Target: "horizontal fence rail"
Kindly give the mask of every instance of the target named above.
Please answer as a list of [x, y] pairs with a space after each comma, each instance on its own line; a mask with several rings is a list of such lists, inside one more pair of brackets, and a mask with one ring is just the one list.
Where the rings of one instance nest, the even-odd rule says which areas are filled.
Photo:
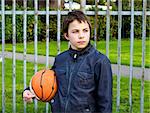
[[[121, 11], [120, 14], [123, 15], [131, 15], [131, 11]], [[88, 15], [95, 15], [95, 11], [85, 11], [85, 14]], [[18, 11], [20, 10], [16, 11], [18, 10], [15, 11], [16, 15], [24, 15], [24, 11]], [[30, 15], [34, 15], [35, 13], [35, 12], [30, 10], [25, 12], [27, 13], [25, 14]], [[37, 14], [40, 15], [46, 15], [46, 11], [37, 11]], [[134, 11], [134, 13], [132, 14], [137, 15], [141, 15], [144, 13], [141, 11]], [[59, 11], [49, 11], [48, 14], [51, 15], [57, 15], [57, 12]], [[108, 13], [105, 11], [98, 11], [98, 15], [105, 15]], [[118, 11], [110, 11], [110, 15], [118, 15]], [[7, 15], [12, 15], [12, 11], [4, 11], [4, 14]], [[63, 15], [67, 15], [69, 11], [60, 11], [60, 14]], [[150, 11], [146, 11], [145, 14], [145, 15], [150, 16]], [[0, 14], [2, 14], [2, 11], [0, 11]]]
[[[23, 15], [23, 43], [24, 47], [23, 56], [23, 78], [24, 90], [27, 86], [27, 66], [26, 62], [27, 48], [27, 16], [30, 15], [34, 15], [34, 68], [34, 72], [37, 72], [38, 68], [38, 62], [37, 64], [38, 58], [38, 16], [43, 15], [47, 16], [46, 17], [46, 53], [45, 60], [46, 58], [45, 67], [48, 68], [49, 66], [49, 36], [50, 38], [49, 29], [50, 23], [49, 18], [52, 14], [57, 16], [57, 53], [59, 54], [61, 51], [60, 44], [61, 46], [61, 17], [68, 14], [68, 12], [72, 11], [72, 6], [73, 0], [69, 0], [69, 9], [65, 11], [61, 9], [61, 0], [58, 0], [58, 6], [57, 10], [50, 10], [49, 3], [50, 0], [46, 0], [46, 9], [47, 10], [43, 11], [38, 10], [38, 0], [34, 0], [34, 10], [27, 10], [27, 0], [23, 0], [23, 5], [24, 9], [22, 10], [16, 10], [16, 0], [12, 0], [12, 10], [5, 10], [5, 0], [1, 0], [1, 7], [0, 11], [1, 19], [2, 35], [1, 33], [2, 41], [2, 94], [2, 113], [5, 113], [6, 109], [5, 104], [6, 100], [5, 99], [6, 97], [5, 92], [6, 88], [5, 77], [5, 54], [4, 56], [5, 50], [5, 25], [7, 24], [5, 21], [5, 16], [8, 15], [12, 15], [12, 27], [13, 31], [12, 36], [12, 43], [13, 47], [12, 54], [13, 52], [12, 65], [12, 101], [13, 107], [11, 112], [16, 113], [16, 59], [15, 55], [16, 51], [16, 32], [17, 34], [16, 27], [16, 16], [19, 15]], [[94, 24], [94, 38], [95, 44], [94, 42], [95, 49], [97, 45], [97, 32], [98, 34], [97, 27], [99, 26], [97, 23], [98, 16], [106, 16], [106, 55], [109, 57], [110, 27], [110, 16], [118, 16], [118, 33], [117, 54], [117, 64], [118, 68], [117, 77], [117, 89], [116, 108], [116, 112], [119, 112], [120, 108], [120, 96], [121, 63], [121, 42], [122, 16], [131, 16], [130, 41], [130, 64], [129, 97], [129, 106], [130, 104], [129, 112], [132, 113], [133, 106], [132, 103], [132, 84], [133, 68], [134, 40], [134, 16], [142, 16], [142, 63], [141, 61], [142, 67], [141, 89], [140, 104], [140, 113], [144, 113], [144, 92], [145, 60], [145, 55], [146, 25], [146, 17], [150, 15], [150, 11], [147, 11], [146, 7], [147, 5], [147, 0], [143, 0], [143, 10], [141, 11], [135, 11], [134, 8], [134, 0], [130, 0], [131, 4], [131, 10], [129, 11], [123, 11], [122, 8], [122, 0], [118, 0], [118, 10], [116, 11], [112, 11], [109, 9], [111, 0], [106, 0], [107, 4], [107, 10], [105, 11], [100, 11], [97, 9], [99, 0], [95, 0], [95, 10], [91, 11], [85, 10], [86, 0], [81, 0], [81, 8], [84, 12], [86, 15], [93, 16], [95, 17]], [[37, 100], [34, 100], [34, 111], [37, 113], [38, 111], [38, 104]], [[46, 113], [50, 111], [48, 102], [47, 104], [46, 102]], [[27, 111], [26, 109], [27, 107], [26, 103], [24, 101], [24, 113], [28, 112]]]

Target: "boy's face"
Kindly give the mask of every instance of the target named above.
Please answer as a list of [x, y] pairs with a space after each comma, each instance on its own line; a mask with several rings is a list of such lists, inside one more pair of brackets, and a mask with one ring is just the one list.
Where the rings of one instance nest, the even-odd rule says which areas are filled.
[[64, 33], [64, 37], [68, 40], [69, 40], [70, 44], [71, 44], [71, 48], [75, 50], [81, 50], [87, 46], [89, 42], [90, 38], [90, 29], [88, 23], [86, 22], [81, 21], [81, 24], [79, 21], [75, 20], [74, 21], [70, 23], [68, 29], [68, 33]]

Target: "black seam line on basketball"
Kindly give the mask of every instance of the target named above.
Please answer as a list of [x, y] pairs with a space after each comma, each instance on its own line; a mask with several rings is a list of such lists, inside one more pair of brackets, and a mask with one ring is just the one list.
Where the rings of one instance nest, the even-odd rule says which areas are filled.
[[50, 98], [54, 90], [55, 77], [54, 76], [54, 80], [51, 93], [50, 94], [48, 97], [48, 99], [47, 97], [44, 101], [48, 101], [46, 100], [49, 99], [49, 96]]
[[46, 100], [50, 98], [49, 97], [51, 97], [52, 94], [54, 90], [54, 85], [56, 80], [55, 77], [57, 76], [54, 76], [54, 80], [51, 93], [50, 94], [48, 98], [47, 98], [43, 101], [48, 101]]
[[32, 85], [32, 88], [36, 96], [39, 98], [39, 96], [37, 96], [37, 94], [34, 89]]
[[40, 86], [42, 90], [42, 97], [39, 99], [42, 100], [43, 96], [43, 88], [42, 83], [43, 75], [46, 71], [46, 68], [42, 73], [40, 81]]
[[52, 90], [48, 98], [47, 98], [43, 101], [48, 101], [46, 100], [50, 98], [49, 97], [51, 97], [52, 94], [54, 90], [54, 85], [56, 81], [56, 75], [54, 75], [54, 82], [53, 83]]

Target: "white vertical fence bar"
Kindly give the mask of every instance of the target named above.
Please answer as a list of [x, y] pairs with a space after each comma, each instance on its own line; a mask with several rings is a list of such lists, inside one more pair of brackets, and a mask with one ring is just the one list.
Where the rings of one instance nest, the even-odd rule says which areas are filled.
[[80, 3], [80, 9], [85, 13], [86, 0], [80, 0], [81, 5]]
[[[36, 68], [38, 68], [37, 64], [37, 60], [38, 48], [38, 39], [37, 34], [38, 36], [38, 29], [37, 31], [38, 27], [38, 0], [34, 0], [34, 12], [35, 10], [34, 17], [34, 22], [35, 20], [34, 25], [34, 65], [35, 73], [36, 73], [38, 69]], [[37, 113], [38, 105], [37, 101], [38, 100], [34, 99], [34, 103], [35, 103], [34, 107], [35, 113]]]
[[106, 19], [106, 56], [109, 57], [109, 45], [110, 31], [110, 0], [107, 0], [107, 4], [106, 17], [107, 21]]
[[116, 112], [119, 112], [120, 106], [120, 84], [121, 70], [121, 36], [122, 22], [122, 17], [121, 13], [122, 9], [122, 0], [119, 0], [118, 3], [118, 48], [117, 46], [118, 51], [117, 49], [118, 55], [118, 60], [117, 61], [118, 65], [117, 80], [117, 99], [116, 103], [117, 101], [116, 106], [117, 104], [116, 108]]
[[[69, 12], [73, 11], [72, 10], [72, 8], [73, 0], [69, 0]], [[68, 48], [70, 48], [70, 42], [68, 42]]]
[[[26, 15], [27, 9], [27, 0], [22, 1], [24, 2], [24, 8], [23, 21], [23, 40], [24, 46], [23, 59], [24, 63], [23, 61], [23, 74], [24, 86], [24, 90], [26, 87], [26, 55], [27, 49], [26, 51], [27, 47], [26, 48], [27, 44], [27, 31], [26, 33], [27, 25], [27, 13]], [[26, 103], [24, 100], [24, 113], [26, 113]]]
[[98, 9], [97, 8], [99, 0], [95, 0], [95, 17], [94, 30], [94, 47], [97, 48], [97, 29], [98, 25], [97, 27], [98, 21], [97, 23], [98, 19], [97, 20], [98, 16]]
[[60, 8], [61, 10], [61, 0], [58, 0], [58, 4], [57, 17], [57, 53], [59, 54], [61, 50], [60, 49], [60, 37], [61, 25], [60, 20], [61, 22], [61, 16], [60, 12], [61, 14]]
[[72, 11], [72, 6], [73, 0], [69, 0], [69, 11]]
[[129, 89], [129, 101], [130, 109], [130, 113], [132, 113], [132, 84], [133, 70], [133, 54], [134, 50], [133, 52], [134, 42], [134, 0], [131, 0], [131, 22], [130, 37], [130, 74]]
[[145, 69], [145, 47], [146, 33], [146, 14], [147, 0], [143, 0], [143, 5], [142, 20], [142, 71], [141, 86], [141, 95], [140, 99], [141, 97], [140, 102], [140, 113], [144, 113], [144, 83]]
[[[46, 69], [50, 68], [49, 67], [49, 0], [46, 0]], [[49, 109], [49, 103], [46, 103], [46, 113], [48, 113]]]
[[1, 2], [2, 16], [2, 27], [1, 25], [2, 29], [2, 98], [1, 96], [2, 100], [2, 113], [5, 113], [5, 58], [4, 54], [5, 50], [5, 0], [2, 0]]
[[12, 69], [13, 67], [12, 71], [13, 70], [12, 74], [13, 84], [13, 104], [12, 102], [13, 106], [13, 113], [16, 113], [16, 59], [15, 55], [16, 51], [16, 11], [15, 13], [16, 9], [16, 0], [13, 0], [13, 11], [12, 9], [13, 15], [12, 24], [13, 34], [12, 38], [13, 46], [13, 54], [12, 59], [13, 57], [13, 62]]

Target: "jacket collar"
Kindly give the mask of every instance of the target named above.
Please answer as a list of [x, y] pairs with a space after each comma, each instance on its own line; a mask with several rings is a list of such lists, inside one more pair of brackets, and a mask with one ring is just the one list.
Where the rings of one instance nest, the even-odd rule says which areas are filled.
[[75, 59], [77, 59], [77, 57], [82, 55], [88, 53], [90, 49], [92, 46], [90, 42], [89, 43], [85, 48], [80, 51], [75, 50], [70, 47], [69, 49], [69, 53], [71, 56], [72, 57]]

